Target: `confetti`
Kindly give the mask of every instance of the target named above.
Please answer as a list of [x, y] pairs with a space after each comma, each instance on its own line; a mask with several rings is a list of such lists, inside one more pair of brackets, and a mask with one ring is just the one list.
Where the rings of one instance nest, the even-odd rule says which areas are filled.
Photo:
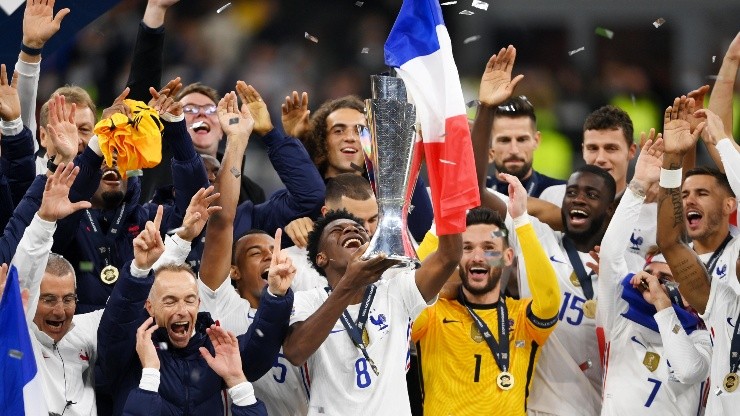
[[356, 1], [355, 4], [358, 7], [362, 7], [364, 3], [363, 1]]
[[459, 14], [464, 15], [473, 15], [474, 13], [474, 12], [467, 10], [462, 10], [464, 11], [459, 12]]
[[478, 100], [472, 100], [466, 103], [466, 105], [467, 108], [470, 108], [478, 106], [480, 103], [480, 101]]
[[478, 0], [473, 0], [472, 5], [472, 7], [487, 11], [488, 9], [489, 4], [486, 2]]
[[23, 356], [23, 352], [20, 351], [15, 349], [10, 349], [8, 355], [13, 358], [20, 360]]
[[94, 268], [93, 263], [90, 261], [83, 261], [79, 262], [79, 270], [82, 272], [92, 272]]
[[666, 22], [664, 18], [658, 18], [653, 22], [653, 26], [656, 28], [658, 28]]
[[634, 106], [636, 106], [636, 98], [634, 94], [631, 94], [631, 99], [633, 107]]
[[481, 39], [481, 36], [479, 35], [475, 35], [464, 39], [463, 43], [466, 44], [477, 41], [477, 40]]
[[364, 54], [368, 54], [369, 52], [369, 48], [367, 47], [363, 47], [361, 53]]
[[410, 214], [413, 210], [415, 207], [415, 206], [410, 204], [409, 206], [408, 213]]
[[309, 34], [308, 32], [305, 32], [304, 37], [309, 40], [315, 43], [318, 43], [318, 38]]
[[259, 337], [264, 337], [264, 333], [259, 329], [254, 330]]
[[525, 341], [523, 340], [516, 340], [515, 342], [515, 346], [518, 348], [523, 348], [525, 345]]
[[715, 63], [716, 57], [717, 56], [712, 56], [712, 63]]
[[230, 2], [222, 6], [218, 9], [216, 10], [217, 14], [219, 14], [226, 9], [231, 6], [232, 3]]
[[457, 1], [447, 1], [449, 2], [441, 3], [441, 6], [444, 6], [457, 4]]
[[239, 178], [241, 175], [242, 174], [240, 170], [235, 167], [231, 167], [230, 172], [237, 178]]
[[706, 79], [715, 80], [717, 79], [717, 75], [710, 75], [706, 77], [708, 78]]
[[166, 342], [159, 342], [158, 345], [158, 349], [162, 351], [164, 351], [168, 350], [168, 346]]
[[579, 48], [568, 52], [568, 55], [571, 56], [575, 54], [585, 50], [585, 47], [581, 47]]
[[452, 165], [456, 165], [456, 162], [451, 161], [443, 159], [439, 159], [440, 162], [446, 164]]
[[595, 33], [600, 36], [610, 39], [612, 39], [614, 35], [614, 32], [608, 29], [600, 27], [595, 28]]

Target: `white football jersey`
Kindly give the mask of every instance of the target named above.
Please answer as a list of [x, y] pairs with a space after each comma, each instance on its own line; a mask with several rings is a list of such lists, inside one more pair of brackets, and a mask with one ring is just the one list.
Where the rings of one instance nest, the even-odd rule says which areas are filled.
[[[740, 248], [740, 236], [735, 235], [723, 251], [718, 259], [714, 268], [711, 272], [711, 279], [727, 284], [740, 294], [740, 283], [737, 278], [736, 273], [736, 262]], [[710, 259], [713, 253], [706, 253], [698, 256], [702, 262], [707, 263]]]
[[[316, 352], [309, 357], [307, 378], [310, 382], [310, 395], [309, 415], [411, 415], [406, 379], [406, 372], [410, 353], [409, 345], [411, 322], [427, 305], [415, 284], [415, 270], [403, 270], [390, 279], [384, 279], [376, 283], [377, 291], [370, 309], [367, 325], [369, 339], [368, 354], [378, 368], [379, 376], [375, 374], [359, 349], [354, 345], [340, 320], [336, 322], [330, 334]], [[327, 292], [321, 288], [296, 293], [291, 324], [308, 319], [328, 298]], [[357, 319], [360, 304], [346, 308], [353, 320]]]
[[717, 279], [712, 279], [710, 293], [705, 313], [701, 316], [704, 320], [710, 332], [713, 345], [713, 353], [710, 374], [711, 385], [708, 397], [706, 413], [707, 416], [724, 415], [736, 415], [740, 406], [740, 389], [729, 393], [723, 389], [723, 380], [730, 371], [730, 356], [731, 342], [740, 310], [740, 297], [730, 285], [720, 284]]
[[291, 288], [296, 292], [318, 288], [322, 289], [328, 286], [327, 279], [323, 276], [313, 267], [309, 261], [306, 249], [295, 246], [290, 247], [283, 250], [291, 259], [293, 264], [296, 269], [296, 273], [291, 284]]
[[[303, 379], [302, 373], [303, 369], [292, 365], [282, 354], [282, 348], [272, 368], [272, 369], [258, 380], [251, 383], [254, 387], [256, 397], [264, 402], [269, 415], [303, 416], [307, 414], [308, 408], [308, 388]], [[246, 333], [253, 320], [257, 310], [252, 308], [247, 300], [241, 298], [231, 284], [231, 280], [227, 278], [221, 286], [214, 292], [198, 279], [198, 283], [201, 300], [200, 310], [209, 312], [214, 320], [219, 320], [220, 325], [227, 330], [239, 335]]]

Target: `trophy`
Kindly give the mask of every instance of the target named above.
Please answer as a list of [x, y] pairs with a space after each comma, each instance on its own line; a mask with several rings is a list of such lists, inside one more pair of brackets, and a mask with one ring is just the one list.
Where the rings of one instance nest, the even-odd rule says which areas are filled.
[[360, 137], [371, 184], [376, 194], [379, 210], [378, 226], [363, 258], [372, 258], [383, 252], [390, 258], [401, 261], [400, 267], [418, 268], [420, 265], [407, 224], [411, 198], [419, 171], [421, 160], [421, 152], [417, 151], [416, 134], [416, 115], [414, 105], [407, 102], [406, 90], [402, 78], [376, 75], [371, 77], [372, 89], [372, 98], [365, 101], [366, 113], [369, 129], [362, 131]]

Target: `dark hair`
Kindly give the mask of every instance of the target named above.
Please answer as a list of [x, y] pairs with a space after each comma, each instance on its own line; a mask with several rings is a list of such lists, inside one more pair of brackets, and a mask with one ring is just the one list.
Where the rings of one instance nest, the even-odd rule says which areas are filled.
[[212, 100], [214, 104], [218, 104], [220, 97], [217, 91], [213, 88], [205, 85], [199, 82], [195, 82], [197, 83], [192, 83], [184, 87], [177, 95], [176, 100], [179, 101], [186, 96], [190, 94], [197, 93], [203, 94]]
[[583, 126], [583, 131], [590, 130], [616, 130], [621, 128], [624, 136], [625, 141], [629, 148], [634, 142], [634, 131], [633, 124], [628, 114], [620, 108], [610, 105], [606, 105], [596, 110], [587, 116]]
[[705, 175], [714, 177], [716, 181], [730, 196], [735, 197], [735, 195], [729, 182], [727, 176], [717, 169], [712, 167], [702, 166], [700, 167], [696, 167], [691, 169], [686, 172], [685, 178], [692, 176], [701, 175]]
[[477, 207], [468, 211], [466, 218], [466, 226], [468, 227], [480, 224], [491, 225], [495, 225], [500, 231], [504, 233], [502, 236], [502, 240], [504, 243], [504, 247], [508, 247], [508, 230], [504, 220], [499, 213], [489, 208], [483, 207]]
[[605, 188], [604, 190], [607, 192], [608, 200], [613, 201], [616, 196], [616, 183], [613, 177], [605, 170], [595, 165], [583, 165], [574, 171], [572, 175], [579, 173], [586, 173], [595, 175], [601, 177], [604, 182]]
[[232, 265], [236, 265], [236, 260], [238, 256], [237, 251], [239, 244], [244, 238], [250, 235], [258, 234], [262, 234], [270, 236], [270, 234], [263, 230], [259, 229], [250, 229], [250, 230], [241, 235], [240, 237], [235, 239], [232, 246]]
[[328, 179], [326, 183], [326, 187], [325, 200], [335, 202], [341, 200], [342, 196], [353, 199], [362, 201], [367, 200], [374, 195], [372, 189], [368, 180], [362, 176], [352, 173], [343, 173]]
[[350, 213], [345, 209], [340, 209], [338, 210], [329, 210], [324, 216], [317, 219], [314, 223], [313, 230], [308, 234], [307, 253], [309, 261], [313, 268], [317, 270], [321, 276], [326, 276], [324, 270], [316, 264], [316, 258], [319, 252], [319, 248], [321, 237], [325, 228], [331, 223], [337, 220], [343, 219], [347, 219], [355, 222], [359, 225], [363, 224], [363, 220], [362, 220]]
[[354, 95], [350, 95], [326, 102], [315, 112], [311, 115], [311, 128], [307, 135], [306, 139], [304, 143], [306, 148], [314, 163], [323, 177], [328, 167], [328, 151], [326, 143], [327, 131], [327, 125], [326, 120], [329, 115], [335, 111], [344, 108], [353, 109], [364, 114], [365, 110], [364, 102], [358, 97]]
[[510, 118], [527, 117], [536, 125], [536, 117], [533, 105], [528, 100], [526, 96], [519, 96], [517, 97], [512, 97], [494, 108], [494, 120], [499, 117], [506, 117]]

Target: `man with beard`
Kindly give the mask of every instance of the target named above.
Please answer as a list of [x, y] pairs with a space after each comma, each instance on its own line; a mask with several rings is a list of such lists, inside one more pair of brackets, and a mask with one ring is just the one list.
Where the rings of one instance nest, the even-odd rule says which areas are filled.
[[[490, 103], [481, 101], [481, 111], [492, 111], [491, 147], [489, 155], [489, 164], [493, 163], [497, 172], [509, 174], [515, 176], [521, 181], [529, 196], [538, 197], [547, 187], [564, 184], [565, 181], [552, 178], [536, 171], [532, 168], [534, 152], [539, 145], [542, 136], [536, 127], [536, 118], [533, 106], [524, 96], [510, 98], [500, 103]], [[494, 189], [498, 192], [506, 195], [508, 190], [508, 183], [499, 181], [492, 175], [487, 181], [487, 187]]]
[[543, 345], [557, 323], [560, 293], [555, 272], [537, 238], [526, 211], [527, 192], [517, 178], [506, 174], [500, 174], [501, 181], [509, 184], [509, 208], [522, 249], [521, 257], [527, 265], [533, 298], [517, 300], [505, 297], [501, 292], [501, 278], [503, 269], [512, 265], [514, 253], [506, 238], [508, 231], [499, 214], [487, 208], [475, 208], [467, 214], [467, 228], [463, 235], [463, 255], [458, 268], [462, 285], [455, 300], [441, 299], [433, 306], [424, 310], [413, 324], [412, 340], [416, 342], [423, 377], [424, 413], [430, 415], [467, 414], [490, 414], [525, 415], [532, 375]]

